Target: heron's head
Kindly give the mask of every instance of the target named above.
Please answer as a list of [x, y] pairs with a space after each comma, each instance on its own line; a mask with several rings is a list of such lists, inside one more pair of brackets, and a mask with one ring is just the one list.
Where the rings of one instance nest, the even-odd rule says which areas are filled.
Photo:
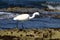
[[40, 15], [39, 12], [35, 12], [34, 14], [36, 15]]

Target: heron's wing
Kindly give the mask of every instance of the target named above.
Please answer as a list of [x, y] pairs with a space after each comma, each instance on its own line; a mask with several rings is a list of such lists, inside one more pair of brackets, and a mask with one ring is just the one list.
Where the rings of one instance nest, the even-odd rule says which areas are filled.
[[13, 18], [16, 18], [18, 20], [26, 20], [30, 17], [29, 16], [28, 14], [23, 14], [19, 15]]
[[49, 5], [48, 4], [48, 8], [51, 9], [55, 9], [53, 6]]

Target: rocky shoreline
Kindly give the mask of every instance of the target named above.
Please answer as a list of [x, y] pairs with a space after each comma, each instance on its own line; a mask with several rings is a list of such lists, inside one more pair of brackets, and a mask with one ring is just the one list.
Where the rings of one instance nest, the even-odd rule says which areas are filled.
[[4, 30], [0, 30], [0, 39], [5, 40], [51, 40], [49, 39], [54, 40], [60, 40], [60, 34], [59, 36], [60, 32], [60, 29], [51, 29], [47, 28], [49, 29], [18, 29], [20, 30], [16, 29], [10, 29], [6, 30], [8, 29]]
[[27, 13], [31, 12], [29, 13], [39, 11], [40, 13], [41, 9], [37, 8], [30, 8], [18, 7], [7, 7], [9, 8], [4, 8], [0, 9], [0, 11], [12, 12], [24, 13], [24, 12], [26, 13], [29, 12]]

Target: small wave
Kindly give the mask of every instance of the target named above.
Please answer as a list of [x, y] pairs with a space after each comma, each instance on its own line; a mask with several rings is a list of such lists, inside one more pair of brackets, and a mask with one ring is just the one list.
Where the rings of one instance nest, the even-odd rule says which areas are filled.
[[15, 17], [17, 14], [5, 12], [0, 12], [0, 19], [7, 19]]

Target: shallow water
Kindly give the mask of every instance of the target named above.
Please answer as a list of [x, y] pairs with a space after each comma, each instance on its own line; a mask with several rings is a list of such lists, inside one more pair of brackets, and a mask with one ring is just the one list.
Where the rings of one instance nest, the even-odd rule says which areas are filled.
[[7, 20], [9, 19], [0, 20], [0, 27], [3, 28], [15, 28], [17, 25], [18, 22], [18, 28], [21, 29], [22, 28], [22, 24], [23, 22], [23, 27], [26, 28], [60, 28], [60, 19], [55, 19], [46, 17], [42, 18], [43, 17], [39, 18], [35, 18], [31, 20], [23, 21], [25, 22], [15, 21], [11, 19]]

